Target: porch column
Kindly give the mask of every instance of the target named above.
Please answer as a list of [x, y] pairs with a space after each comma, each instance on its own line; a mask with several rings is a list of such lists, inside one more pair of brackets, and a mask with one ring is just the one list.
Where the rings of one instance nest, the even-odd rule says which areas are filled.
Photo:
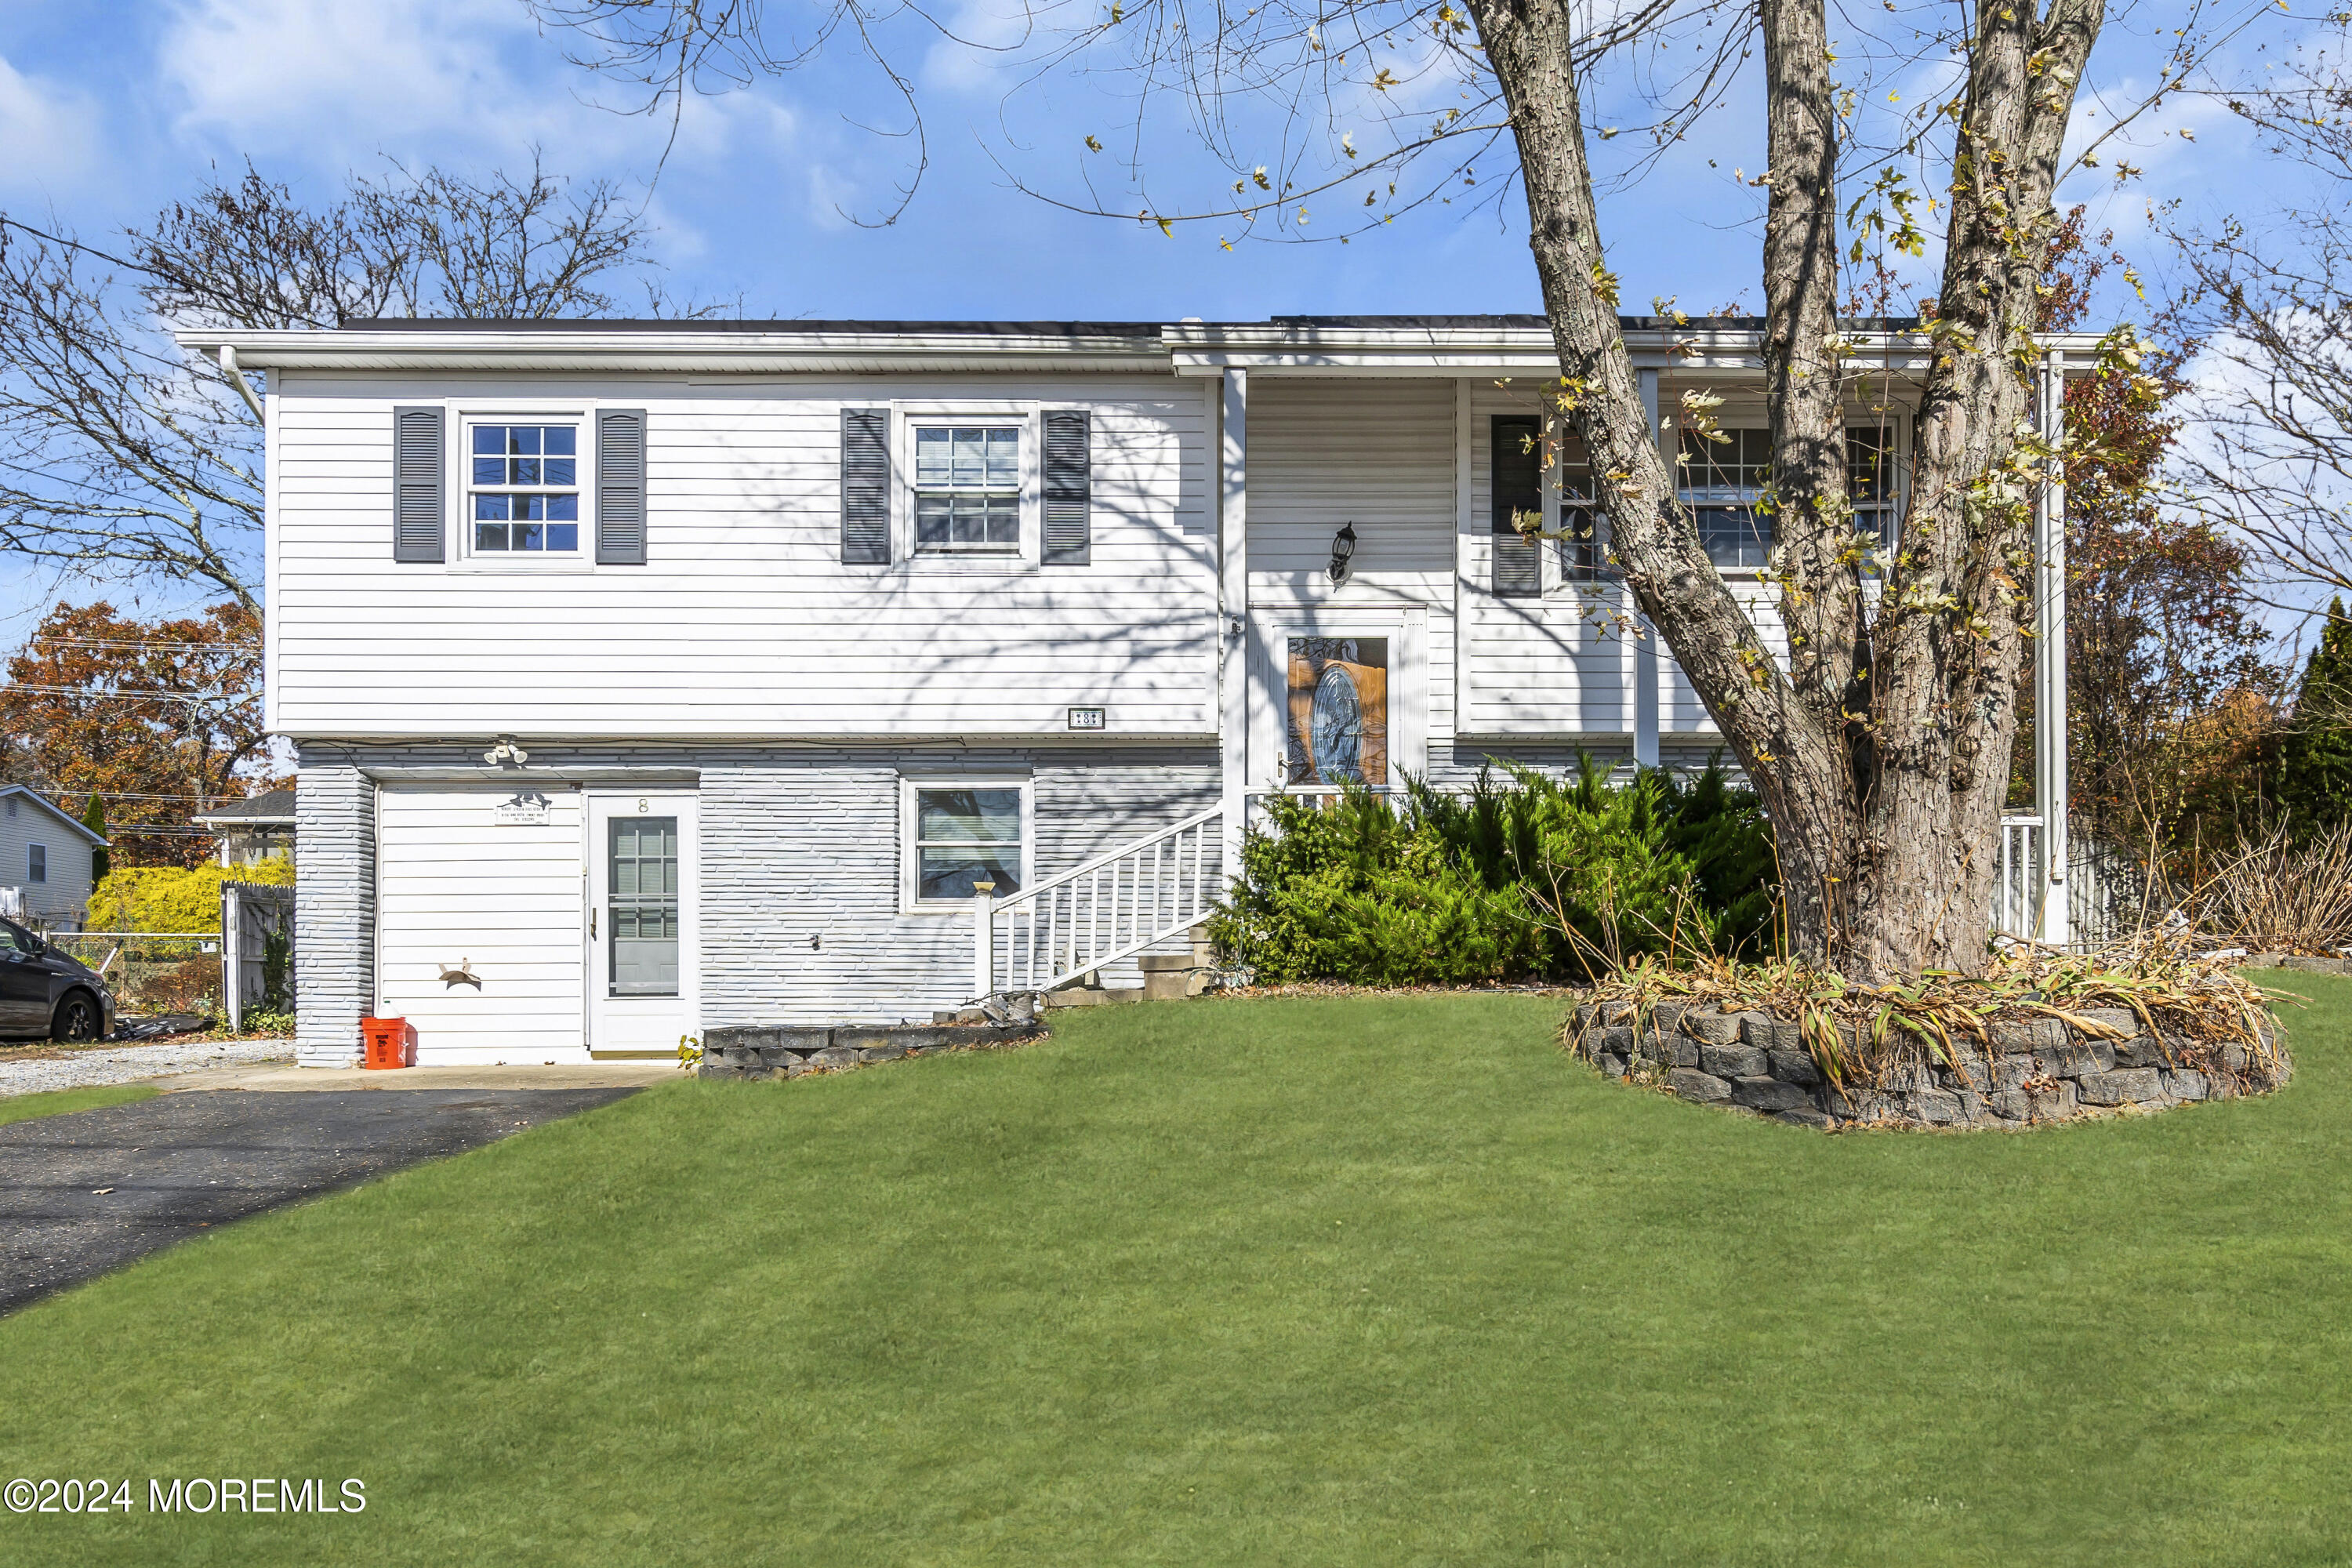
[[[2054, 459], [2037, 498], [2034, 517], [2035, 581], [2035, 796], [2042, 825], [2037, 837], [2037, 940], [2061, 945], [2070, 940], [2068, 900], [2068, 760], [2065, 552], [2065, 492], [2063, 465]], [[2039, 416], [2042, 438], [2054, 448], [2063, 437], [2064, 360], [2062, 350], [2046, 352], [2039, 378]]]
[[1218, 682], [1225, 870], [1229, 877], [1239, 873], [1242, 838], [1246, 821], [1249, 615], [1246, 535], [1247, 381], [1244, 370], [1228, 367], [1219, 377], [1218, 462]]
[[[1633, 647], [1634, 676], [1633, 729], [1633, 758], [1638, 766], [1656, 767], [1660, 757], [1660, 661], [1664, 654], [1654, 629], [1643, 616], [1638, 620], [1643, 636]], [[1661, 416], [1660, 372], [1653, 368], [1637, 371], [1640, 392], [1653, 435], [1664, 451], [1666, 437]], [[1675, 474], [1673, 455], [1667, 453], [1668, 475]]]

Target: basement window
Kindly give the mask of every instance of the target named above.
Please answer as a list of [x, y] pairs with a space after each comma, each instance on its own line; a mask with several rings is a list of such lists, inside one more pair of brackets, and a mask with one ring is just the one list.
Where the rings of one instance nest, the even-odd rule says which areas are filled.
[[968, 910], [979, 881], [993, 882], [992, 897], [1002, 900], [1020, 891], [1028, 880], [1031, 800], [1029, 781], [1018, 779], [905, 780], [903, 804], [905, 858], [903, 872], [906, 908], [910, 910]]

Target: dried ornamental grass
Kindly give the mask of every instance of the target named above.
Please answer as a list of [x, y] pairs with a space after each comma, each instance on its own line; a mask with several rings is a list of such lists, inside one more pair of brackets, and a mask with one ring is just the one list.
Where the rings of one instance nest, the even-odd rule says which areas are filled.
[[2292, 840], [2283, 825], [2265, 838], [2246, 845], [2203, 880], [2189, 902], [2196, 922], [2207, 933], [2234, 938], [2255, 949], [2310, 955], [2332, 955], [2352, 941], [2352, 820], [2300, 843]]

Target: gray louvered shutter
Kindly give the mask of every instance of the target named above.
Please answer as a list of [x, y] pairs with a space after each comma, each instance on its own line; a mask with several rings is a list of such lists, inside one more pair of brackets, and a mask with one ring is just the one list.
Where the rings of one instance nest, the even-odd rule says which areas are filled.
[[1090, 558], [1090, 416], [1082, 410], [1045, 413], [1043, 493], [1043, 563], [1048, 563], [1087, 564]]
[[1541, 512], [1543, 503], [1542, 462], [1538, 421], [1531, 418], [1497, 416], [1492, 419], [1490, 460], [1492, 592], [1502, 597], [1536, 597], [1541, 595], [1541, 541], [1519, 531], [1513, 522], [1514, 513]]
[[446, 526], [444, 490], [446, 471], [445, 412], [441, 407], [397, 406], [393, 411], [394, 453], [394, 560], [404, 563], [443, 563], [446, 558]]
[[889, 415], [887, 409], [844, 408], [841, 412], [842, 430], [841, 478], [841, 559], [845, 563], [886, 564], [891, 562], [888, 433]]
[[597, 502], [596, 558], [597, 564], [643, 564], [646, 563], [646, 412], [642, 409], [603, 409], [596, 416]]

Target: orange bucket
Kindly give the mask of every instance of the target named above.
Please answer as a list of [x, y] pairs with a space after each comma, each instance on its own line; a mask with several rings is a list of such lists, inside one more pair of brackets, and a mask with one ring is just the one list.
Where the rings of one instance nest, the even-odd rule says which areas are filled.
[[404, 1018], [364, 1017], [361, 1022], [363, 1045], [362, 1068], [373, 1069], [411, 1068], [415, 1062], [415, 1033]]

